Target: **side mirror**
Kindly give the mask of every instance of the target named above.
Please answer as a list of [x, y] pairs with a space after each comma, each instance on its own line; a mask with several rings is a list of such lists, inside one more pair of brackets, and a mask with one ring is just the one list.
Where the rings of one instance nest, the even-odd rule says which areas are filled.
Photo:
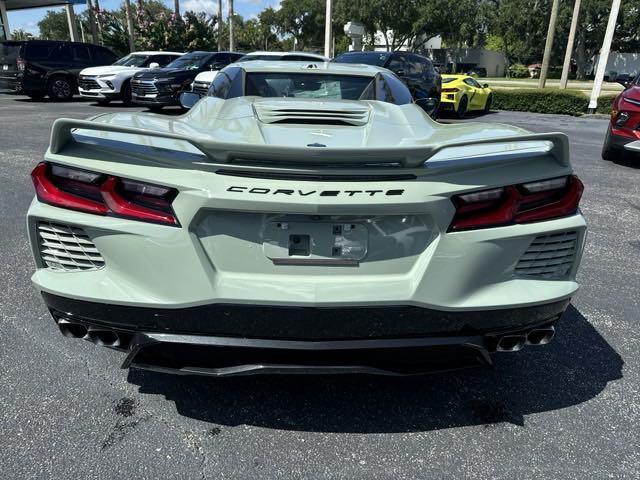
[[180, 94], [180, 102], [182, 107], [186, 109], [190, 109], [200, 100], [200, 96], [196, 93], [187, 91]]
[[157, 62], [153, 62], [149, 64], [149, 68], [154, 69], [160, 68], [160, 66]]
[[483, 86], [483, 88], [489, 88], [489, 84], [488, 83], [484, 83]]

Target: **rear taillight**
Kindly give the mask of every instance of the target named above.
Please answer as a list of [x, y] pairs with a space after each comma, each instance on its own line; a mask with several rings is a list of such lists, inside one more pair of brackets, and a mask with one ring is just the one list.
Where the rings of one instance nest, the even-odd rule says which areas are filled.
[[55, 206], [100, 215], [109, 215], [150, 222], [172, 225], [179, 225], [171, 205], [178, 193], [176, 189], [93, 172], [46, 163], [41, 163], [32, 171], [31, 175], [39, 201]]
[[26, 62], [24, 59], [20, 58], [18, 58], [16, 64], [17, 62], [17, 67], [18, 71], [24, 71], [26, 67]]
[[583, 190], [583, 183], [575, 176], [568, 176], [539, 181], [458, 195], [452, 198], [456, 211], [449, 231], [457, 231], [531, 222], [551, 219], [574, 214], [577, 210]]

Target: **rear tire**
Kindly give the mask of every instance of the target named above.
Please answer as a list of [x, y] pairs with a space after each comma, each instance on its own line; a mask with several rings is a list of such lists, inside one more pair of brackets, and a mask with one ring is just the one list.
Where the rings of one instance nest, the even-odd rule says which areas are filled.
[[47, 88], [48, 96], [55, 101], [68, 101], [72, 99], [75, 91], [75, 85], [72, 79], [65, 76], [57, 75], [48, 80]]
[[490, 113], [491, 109], [492, 101], [492, 94], [489, 94], [489, 95], [486, 101], [483, 111], [485, 114]]
[[455, 112], [457, 118], [462, 119], [465, 115], [467, 111], [468, 105], [468, 101], [466, 96], [464, 96], [460, 101], [458, 107], [458, 108]]

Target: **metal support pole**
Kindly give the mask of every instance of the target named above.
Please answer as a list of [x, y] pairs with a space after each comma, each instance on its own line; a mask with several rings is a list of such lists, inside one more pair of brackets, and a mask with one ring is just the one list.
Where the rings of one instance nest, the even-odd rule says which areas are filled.
[[223, 49], [223, 19], [222, 0], [218, 0], [218, 30], [217, 35], [218, 47], [218, 51], [222, 51]]
[[91, 0], [86, 0], [87, 7], [88, 13], [88, 19], [90, 28], [92, 43], [98, 44], [98, 35], [96, 22], [94, 8]]
[[588, 113], [595, 113], [596, 108], [602, 85], [610, 51], [620, 6], [621, 0], [613, 0], [603, 43], [599, 57], [588, 109]]
[[544, 88], [546, 83], [546, 79], [548, 71], [555, 30], [557, 19], [559, 4], [559, 0], [553, 0], [552, 8], [549, 23], [545, 47], [538, 88]]
[[4, 31], [4, 35], [6, 40], [12, 40], [11, 31], [9, 25], [6, 7], [4, 0], [0, 0], [0, 25], [2, 25]]
[[324, 56], [328, 58], [332, 57], [331, 53], [332, 31], [332, 0], [326, 0], [325, 28], [325, 35]]
[[229, 0], [229, 49], [230, 51], [234, 51], [235, 47], [234, 41], [233, 20], [234, 15], [233, 4], [233, 0]]
[[66, 4], [65, 7], [67, 18], [70, 37], [71, 41], [75, 42], [79, 41], [79, 38], [76, 24], [75, 13], [73, 8], [73, 4]]
[[130, 0], [125, 0], [124, 5], [125, 3], [125, 11], [127, 23], [128, 34], [129, 48], [130, 52], [133, 52], [135, 50], [134, 33], [134, 26], [132, 13], [131, 9]]
[[569, 71], [576, 31], [580, 8], [581, 0], [575, 0], [572, 19], [565, 55], [560, 83], [560, 89], [566, 89], [568, 80]]

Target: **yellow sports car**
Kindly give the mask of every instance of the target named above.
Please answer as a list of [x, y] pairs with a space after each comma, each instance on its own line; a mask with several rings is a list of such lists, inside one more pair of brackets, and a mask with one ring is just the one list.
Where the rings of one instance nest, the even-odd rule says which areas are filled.
[[452, 110], [458, 118], [462, 118], [468, 111], [479, 110], [486, 112], [490, 111], [492, 100], [492, 91], [487, 84], [482, 85], [477, 82], [476, 79], [468, 75], [442, 75], [442, 88], [440, 108], [443, 110]]

